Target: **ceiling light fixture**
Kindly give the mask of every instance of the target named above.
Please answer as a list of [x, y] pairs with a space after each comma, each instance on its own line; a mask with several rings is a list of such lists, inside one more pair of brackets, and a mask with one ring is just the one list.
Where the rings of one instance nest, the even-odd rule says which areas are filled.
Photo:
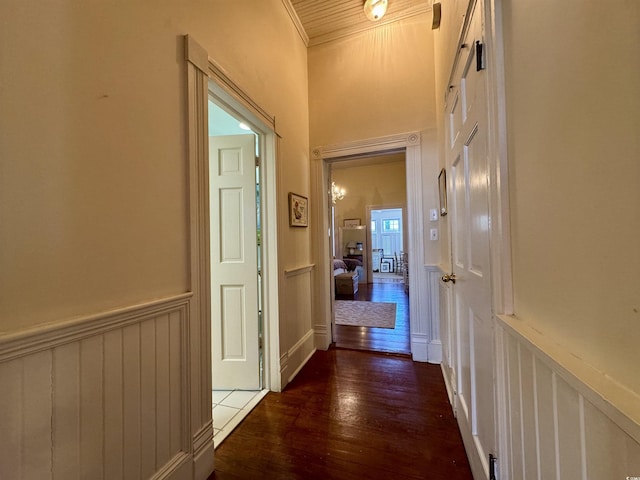
[[365, 0], [364, 7], [364, 12], [368, 19], [372, 21], [378, 21], [383, 17], [387, 10], [388, 4], [388, 0]]
[[346, 194], [346, 190], [343, 188], [339, 187], [334, 183], [336, 182], [332, 182], [331, 187], [331, 189], [332, 203], [335, 204], [337, 200], [342, 200]]

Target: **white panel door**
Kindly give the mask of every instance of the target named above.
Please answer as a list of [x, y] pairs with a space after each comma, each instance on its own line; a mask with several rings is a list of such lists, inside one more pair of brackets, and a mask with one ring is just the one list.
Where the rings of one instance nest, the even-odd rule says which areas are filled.
[[213, 385], [215, 389], [234, 389], [255, 390], [260, 388], [258, 285], [255, 155], [255, 135], [211, 136], [209, 141], [210, 157], [211, 272], [212, 357]]
[[494, 358], [489, 239], [489, 187], [487, 97], [485, 88], [486, 72], [478, 69], [477, 60], [478, 48], [476, 42], [482, 42], [481, 8], [476, 4], [469, 31], [464, 43], [465, 53], [461, 56], [448, 103], [448, 130], [450, 177], [450, 208], [452, 231], [452, 263], [456, 281], [453, 287], [453, 309], [457, 352], [456, 371], [459, 406], [459, 414], [464, 415], [464, 426], [473, 440], [486, 473], [488, 469], [488, 455], [497, 451], [494, 405]]

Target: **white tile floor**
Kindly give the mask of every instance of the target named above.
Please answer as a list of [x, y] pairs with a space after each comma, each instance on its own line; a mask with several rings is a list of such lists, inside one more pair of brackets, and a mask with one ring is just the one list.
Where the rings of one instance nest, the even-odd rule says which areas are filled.
[[213, 390], [213, 417], [214, 439], [214, 448], [218, 447], [231, 432], [248, 414], [260, 401], [266, 394], [269, 390], [255, 391], [241, 391]]

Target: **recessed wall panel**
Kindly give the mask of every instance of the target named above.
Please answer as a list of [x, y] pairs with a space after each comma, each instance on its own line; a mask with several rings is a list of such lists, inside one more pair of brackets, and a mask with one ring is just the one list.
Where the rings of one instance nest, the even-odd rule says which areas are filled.
[[229, 262], [241, 262], [244, 260], [243, 247], [244, 243], [242, 198], [243, 188], [228, 188], [226, 189], [220, 189], [219, 196], [220, 200], [219, 204], [220, 208], [219, 214], [221, 227], [219, 231], [220, 239], [220, 258], [222, 263]]
[[461, 111], [458, 94], [457, 93], [453, 101], [453, 105], [451, 111], [449, 115], [449, 119], [450, 147], [453, 147], [458, 136], [460, 132], [462, 121]]
[[487, 269], [484, 263], [489, 257], [489, 236], [488, 193], [488, 177], [486, 151], [486, 144], [484, 132], [479, 130], [480, 126], [476, 125], [464, 147], [464, 151], [468, 164], [469, 186], [469, 247], [470, 251], [469, 268], [471, 273], [482, 277]]
[[219, 176], [238, 176], [243, 174], [242, 161], [242, 149], [240, 148], [219, 149], [218, 166], [218, 172]]
[[466, 264], [466, 253], [465, 249], [466, 245], [466, 198], [465, 175], [465, 167], [462, 155], [459, 155], [452, 164], [451, 171], [452, 182], [454, 189], [452, 196], [453, 203], [452, 208], [453, 215], [452, 216], [453, 240], [452, 249], [453, 261], [460, 269], [464, 269]]
[[222, 285], [221, 290], [222, 350], [222, 360], [244, 360], [246, 357], [246, 323], [245, 294], [244, 287], [240, 285]]

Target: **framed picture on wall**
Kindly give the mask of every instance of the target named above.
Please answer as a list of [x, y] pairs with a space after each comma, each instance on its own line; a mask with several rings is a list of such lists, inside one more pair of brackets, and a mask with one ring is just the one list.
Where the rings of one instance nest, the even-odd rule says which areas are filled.
[[293, 227], [308, 227], [308, 198], [291, 192], [289, 194], [289, 224]]
[[440, 210], [440, 216], [447, 216], [447, 197], [446, 174], [446, 170], [443, 168], [440, 172], [438, 179], [439, 198]]
[[351, 227], [360, 226], [361, 222], [359, 218], [355, 219], [344, 219], [343, 224], [344, 227]]

